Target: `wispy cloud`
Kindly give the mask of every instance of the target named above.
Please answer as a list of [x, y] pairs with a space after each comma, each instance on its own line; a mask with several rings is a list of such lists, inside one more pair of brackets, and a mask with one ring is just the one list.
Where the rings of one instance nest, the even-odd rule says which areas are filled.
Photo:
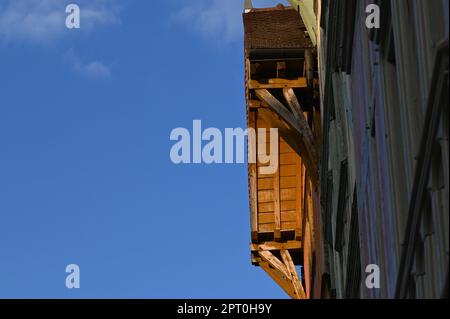
[[241, 1], [227, 0], [229, 1], [215, 0], [211, 0], [207, 1], [193, 1], [188, 5], [180, 9], [175, 16], [176, 21], [191, 26], [193, 30], [203, 36], [211, 39], [217, 37], [222, 41], [229, 43], [236, 39], [241, 33], [241, 18], [240, 14], [242, 14]]
[[[67, 31], [65, 24], [66, 15], [65, 8], [72, 1], [56, 0], [2, 0], [0, 7], [0, 40], [19, 42], [48, 43], [58, 39]], [[116, 24], [120, 22], [117, 5], [115, 0], [79, 0], [75, 2], [80, 6], [81, 12], [81, 16], [82, 32], [91, 30], [98, 25]]]
[[[242, 24], [243, 0], [192, 0], [186, 5], [180, 8], [174, 15], [174, 20], [178, 23], [187, 25], [195, 32], [208, 39], [226, 44], [242, 40], [243, 35]], [[279, 3], [288, 4], [283, 0], [253, 0], [254, 7], [268, 7], [273, 6]]]
[[75, 53], [73, 49], [70, 49], [64, 56], [64, 61], [69, 64], [74, 71], [83, 76], [89, 78], [107, 78], [111, 76], [111, 71], [109, 67], [100, 61], [95, 61], [85, 62], [79, 57]]

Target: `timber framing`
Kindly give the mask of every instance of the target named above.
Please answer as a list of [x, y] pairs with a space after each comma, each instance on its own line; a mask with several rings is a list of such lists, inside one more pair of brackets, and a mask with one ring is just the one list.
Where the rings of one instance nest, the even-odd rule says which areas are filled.
[[294, 106], [290, 109], [295, 109], [298, 114], [296, 119], [295, 112], [290, 111], [280, 102], [266, 89], [259, 89], [255, 91], [256, 96], [269, 105], [270, 109], [280, 117], [289, 127], [293, 131], [294, 139], [298, 141], [300, 147], [297, 151], [304, 159], [309, 172], [316, 186], [318, 183], [318, 160], [317, 151], [312, 132], [310, 128], [306, 122], [302, 113], [300, 105], [291, 87], [284, 91], [287, 92], [288, 104]]
[[280, 253], [282, 261], [269, 251], [259, 251], [257, 259], [261, 268], [293, 299], [306, 299], [306, 294], [304, 288], [296, 270], [294, 263], [288, 250], [281, 250]]
[[273, 89], [292, 88], [296, 88], [307, 89], [307, 78], [303, 77], [295, 79], [288, 79], [278, 78], [268, 79], [250, 80], [250, 89]]
[[[306, 226], [309, 234], [313, 232], [312, 219], [315, 213], [310, 194], [318, 189], [319, 177], [319, 165], [321, 137], [320, 112], [317, 99], [318, 93], [318, 80], [316, 76], [317, 54], [295, 9], [280, 5], [274, 8], [257, 9], [249, 8], [244, 12], [245, 42], [245, 73], [247, 112], [247, 127], [257, 131], [255, 145], [249, 145], [249, 156], [265, 154], [270, 145], [268, 135], [259, 129], [278, 129], [278, 166], [276, 171], [269, 175], [261, 174], [259, 168], [267, 165], [259, 162], [248, 165], [249, 196], [251, 228], [251, 243], [250, 247], [252, 264], [261, 268], [293, 299], [306, 299], [312, 294], [303, 287], [311, 287], [310, 279], [305, 274], [312, 274], [309, 261], [313, 260], [311, 246], [304, 246]], [[304, 273], [298, 274], [296, 266], [303, 265]]]

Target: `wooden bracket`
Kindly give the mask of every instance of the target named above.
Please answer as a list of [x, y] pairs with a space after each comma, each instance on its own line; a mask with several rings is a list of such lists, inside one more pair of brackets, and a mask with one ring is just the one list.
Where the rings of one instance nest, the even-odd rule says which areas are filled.
[[279, 251], [283, 260], [282, 262], [268, 250], [264, 250], [258, 251], [259, 256], [258, 261], [259, 266], [293, 299], [306, 299], [306, 294], [303, 287], [290, 254], [288, 250], [283, 249]]

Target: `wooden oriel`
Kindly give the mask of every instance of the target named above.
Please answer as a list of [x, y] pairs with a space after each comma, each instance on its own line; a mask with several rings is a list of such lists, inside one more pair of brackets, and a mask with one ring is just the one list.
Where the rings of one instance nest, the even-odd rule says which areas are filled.
[[[306, 260], [310, 261], [311, 247], [306, 253], [303, 241], [305, 224], [311, 209], [307, 192], [311, 187], [318, 187], [318, 163], [319, 159], [317, 127], [316, 121], [310, 121], [320, 115], [313, 105], [313, 91], [318, 83], [317, 79], [311, 79], [314, 56], [310, 41], [302, 31], [300, 17], [294, 15], [294, 9], [279, 6], [271, 9], [249, 9], [244, 15], [246, 37], [245, 54], [247, 113], [247, 127], [256, 132], [256, 138], [249, 151], [249, 158], [256, 155], [257, 159], [255, 163], [249, 161], [248, 168], [251, 229], [251, 246], [252, 264], [261, 267], [291, 298], [304, 299], [310, 294], [304, 289], [305, 281], [297, 272], [296, 265], [304, 265], [304, 254], [308, 254]], [[276, 169], [267, 174], [261, 170], [273, 164], [263, 161], [264, 155], [269, 155], [274, 149], [269, 147], [276, 141]], [[270, 36], [264, 41], [264, 29], [285, 32], [282, 39]], [[270, 129], [278, 129], [277, 141], [271, 140]], [[279, 22], [284, 15], [284, 25]], [[290, 52], [286, 59], [286, 50]], [[270, 41], [275, 41], [272, 48]], [[264, 60], [257, 57], [264, 56]], [[294, 42], [296, 47], [291, 47]]]

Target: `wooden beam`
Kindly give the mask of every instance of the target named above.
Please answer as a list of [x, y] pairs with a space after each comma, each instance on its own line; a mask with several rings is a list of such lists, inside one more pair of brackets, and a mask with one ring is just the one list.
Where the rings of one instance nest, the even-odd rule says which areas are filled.
[[[306, 299], [306, 294], [297, 272], [291, 256], [288, 250], [281, 249], [280, 252], [283, 262], [282, 262], [269, 251], [258, 251], [259, 256], [254, 259], [265, 272], [293, 299]], [[275, 245], [280, 245], [279, 243], [275, 243]]]
[[277, 64], [277, 78], [285, 78], [286, 76], [286, 62], [284, 61], [278, 61]]
[[253, 99], [248, 101], [248, 105], [250, 109], [267, 108], [268, 106], [267, 104], [259, 100], [253, 100]]
[[303, 203], [304, 203], [303, 198], [304, 179], [302, 160], [299, 156], [296, 160], [296, 169], [299, 175], [298, 180], [296, 186], [296, 211], [298, 211], [296, 214], [296, 218], [295, 239], [297, 240], [301, 240], [302, 238], [302, 225]]
[[308, 190], [305, 200], [306, 198], [307, 208], [307, 213], [306, 218], [307, 216], [308, 220], [312, 222], [314, 217], [314, 212], [313, 193], [313, 186], [311, 182], [306, 181], [307, 185], [307, 190]]
[[254, 251], [261, 251], [282, 250], [297, 250], [302, 248], [302, 246], [300, 241], [289, 241], [284, 243], [276, 242], [266, 242], [262, 244], [251, 244], [251, 250]]
[[304, 120], [303, 111], [301, 106], [296, 97], [295, 93], [292, 88], [284, 88], [283, 90], [283, 94], [294, 116], [297, 120], [298, 122], [301, 118], [302, 119]]
[[[280, 171], [279, 166], [273, 177], [273, 181], [274, 203], [274, 216], [275, 226], [274, 235], [274, 239], [277, 243], [281, 241], [281, 212], [280, 191]], [[279, 155], [279, 148], [278, 150], [277, 149]]]
[[286, 100], [288, 104], [293, 111], [294, 114], [297, 119], [298, 123], [303, 134], [304, 134], [305, 144], [311, 151], [311, 155], [314, 160], [318, 161], [318, 156], [315, 144], [313, 132], [311, 130], [304, 115], [304, 112], [297, 98], [293, 89], [291, 88], [283, 89], [283, 93]]
[[288, 271], [287, 267], [274, 255], [269, 251], [259, 251], [258, 253], [262, 260], [267, 262], [275, 269], [281, 273], [284, 277], [289, 278], [290, 278], [290, 274]]
[[299, 299], [299, 296], [297, 295], [292, 283], [289, 278], [283, 276], [280, 272], [275, 269], [272, 268], [269, 263], [264, 261], [260, 261], [259, 264], [260, 266], [289, 296], [294, 299]]
[[306, 294], [305, 292], [302, 284], [297, 273], [296, 269], [290, 254], [288, 250], [281, 250], [280, 253], [284, 263], [285, 264], [287, 269], [291, 276], [291, 281], [294, 287], [295, 292], [299, 299], [306, 299]]
[[313, 270], [312, 265], [313, 252], [311, 248], [312, 242], [311, 244], [312, 224], [308, 222], [310, 221], [306, 221], [304, 229], [304, 238], [303, 242], [304, 246], [303, 257], [303, 278], [304, 278], [306, 294], [307, 298], [311, 298], [311, 279]]
[[294, 88], [307, 88], [307, 80], [304, 76], [299, 78], [289, 80], [281, 78], [276, 78], [260, 80], [250, 80], [249, 89], [271, 89]]
[[[310, 175], [313, 180], [315, 185], [318, 185], [318, 159], [316, 156], [315, 145], [310, 143], [307, 137], [308, 132], [305, 132], [296, 120], [292, 113], [267, 90], [265, 89], [255, 90], [256, 95], [263, 101], [267, 103], [272, 111], [276, 113], [289, 127], [295, 133], [295, 138], [290, 141], [286, 140], [303, 159]], [[297, 142], [299, 143], [300, 150], [293, 145]]]
[[[257, 163], [248, 163], [249, 185], [250, 212], [251, 234], [251, 239], [253, 243], [258, 243], [258, 209], [257, 178]], [[248, 118], [248, 128], [256, 128], [256, 123], [257, 113], [253, 111], [249, 111]], [[251, 154], [256, 150], [257, 141], [253, 141], [256, 145], [248, 145], [248, 158], [256, 158], [255, 154]], [[255, 138], [257, 139], [257, 134], [255, 134]]]

